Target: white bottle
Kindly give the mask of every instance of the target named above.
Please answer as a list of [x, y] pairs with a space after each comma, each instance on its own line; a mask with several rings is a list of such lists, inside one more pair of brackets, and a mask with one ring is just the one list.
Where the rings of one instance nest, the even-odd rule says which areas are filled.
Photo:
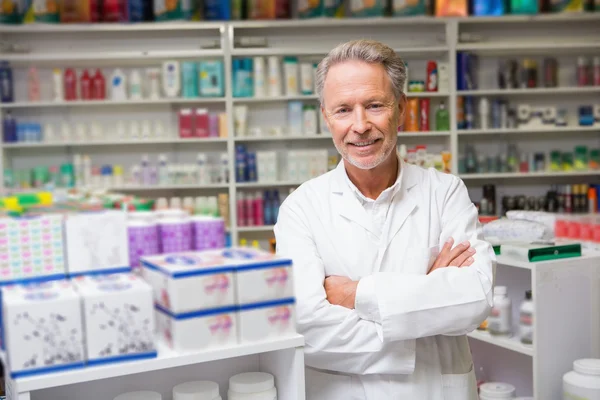
[[265, 61], [263, 57], [253, 57], [253, 64], [254, 80], [253, 78], [254, 86], [254, 97], [265, 97], [267, 93], [267, 87], [266, 80]]
[[53, 101], [60, 102], [64, 101], [64, 90], [63, 71], [56, 67], [53, 71]]
[[156, 68], [150, 68], [146, 70], [146, 74], [148, 82], [147, 89], [148, 87], [148, 98], [152, 100], [156, 100], [160, 98], [160, 69]]
[[407, 147], [405, 144], [402, 144], [400, 145], [398, 150], [399, 156], [403, 161], [407, 162], [407, 158], [408, 154]]
[[313, 94], [314, 90], [313, 73], [313, 69], [311, 63], [300, 63], [300, 73], [301, 93], [304, 95], [309, 95]]
[[185, 210], [188, 214], [193, 215], [194, 213], [194, 200], [192, 197], [188, 196], [187, 196], [183, 198], [183, 205], [182, 205], [184, 212]]
[[527, 290], [525, 296], [525, 300], [521, 305], [520, 309], [519, 322], [519, 334], [521, 342], [525, 344], [533, 344], [533, 332], [534, 310], [534, 305], [532, 299], [532, 290]]
[[567, 399], [596, 400], [600, 399], [600, 359], [579, 359], [573, 362], [573, 371], [567, 372], [563, 377], [563, 399]]
[[511, 335], [512, 309], [512, 305], [511, 301], [507, 296], [507, 288], [504, 286], [496, 286], [494, 289], [494, 294], [493, 299], [494, 305], [492, 309], [491, 314], [488, 319], [488, 331], [493, 335]]
[[110, 88], [111, 86], [111, 99], [115, 101], [122, 101], [127, 100], [127, 86], [126, 77], [123, 71], [117, 68], [113, 73], [111, 77]]
[[207, 184], [208, 182], [207, 159], [207, 157], [205, 153], [198, 153], [197, 158], [196, 172], [197, 178], [197, 183], [200, 184]]
[[81, 187], [85, 186], [84, 182], [85, 182], [84, 178], [83, 167], [83, 162], [82, 158], [80, 154], [74, 154], [73, 159], [73, 164], [75, 176], [75, 181], [74, 183], [75, 187]]
[[56, 142], [57, 140], [54, 129], [54, 125], [49, 123], [48, 123], [44, 125], [44, 142], [51, 143]]
[[285, 57], [283, 65], [284, 66], [285, 86], [285, 94], [288, 96], [297, 96], [299, 92], [298, 75], [299, 75], [298, 66], [298, 62], [296, 57]]
[[145, 185], [149, 185], [151, 181], [151, 174], [148, 156], [149, 155], [145, 154], [142, 156], [141, 167], [141, 171], [142, 183]]
[[280, 68], [279, 57], [275, 56], [270, 56], [268, 59], [268, 75], [269, 97], [276, 97], [281, 96], [281, 73]]
[[139, 70], [135, 69], [130, 73], [129, 86], [129, 90], [130, 96], [129, 96], [131, 100], [140, 100], [143, 98], [142, 91], [142, 78]]
[[149, 139], [152, 135], [152, 131], [151, 122], [148, 120], [143, 120], [141, 126], [141, 138], [144, 139]]
[[89, 156], [85, 154], [82, 158], [83, 178], [83, 185], [89, 187], [92, 185], [92, 171], [91, 160]]
[[164, 154], [160, 154], [159, 156], [158, 177], [158, 181], [159, 185], [168, 185], [169, 183], [169, 177], [167, 161], [167, 156]]
[[489, 102], [487, 98], [486, 97], [482, 97], [479, 102], [479, 113], [480, 125], [480, 129], [485, 130], [489, 129], [489, 117], [490, 113]]
[[170, 200], [170, 208], [173, 209], [181, 209], [182, 207], [181, 198], [177, 197], [172, 197]]
[[134, 120], [132, 120], [130, 124], [130, 138], [136, 140], [138, 140], [140, 137], [140, 125], [138, 121]]
[[317, 114], [315, 106], [304, 106], [303, 113], [303, 128], [302, 133], [305, 135], [317, 135]]
[[166, 137], [166, 130], [164, 124], [160, 121], [155, 121], [154, 124], [154, 136], [157, 138], [162, 138]]
[[116, 131], [118, 140], [126, 140], [127, 138], [127, 132], [126, 128], [125, 123], [124, 121], [118, 121], [116, 125]]
[[219, 178], [220, 183], [228, 183], [229, 181], [229, 161], [228, 154], [226, 153], [222, 153], [220, 157], [221, 164], [220, 173], [220, 180]]
[[162, 69], [162, 77], [163, 91], [166, 97], [171, 98], [175, 98], [180, 95], [181, 87], [181, 80], [180, 65], [178, 61], [167, 61], [163, 62]]

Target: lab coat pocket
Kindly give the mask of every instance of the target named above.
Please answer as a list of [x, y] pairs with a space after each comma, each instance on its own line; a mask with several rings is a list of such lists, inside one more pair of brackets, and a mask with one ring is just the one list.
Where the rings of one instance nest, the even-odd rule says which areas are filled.
[[473, 367], [472, 365], [469, 372], [464, 374], [448, 374], [442, 375], [443, 396], [443, 400], [477, 400], [478, 398], [476, 387], [476, 380]]
[[354, 399], [352, 391], [352, 381], [351, 376], [334, 373], [328, 373], [321, 370], [316, 370], [307, 366], [305, 370], [306, 392], [306, 400], [322, 400], [345, 399]]

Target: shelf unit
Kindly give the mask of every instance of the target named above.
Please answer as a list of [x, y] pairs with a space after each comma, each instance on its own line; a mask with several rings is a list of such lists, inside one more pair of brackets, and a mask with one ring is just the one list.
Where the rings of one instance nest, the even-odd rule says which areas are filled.
[[[572, 369], [573, 360], [584, 358], [597, 358], [600, 354], [600, 253], [590, 252], [581, 257], [541, 262], [526, 262], [503, 256], [497, 256], [496, 279], [495, 285], [505, 286], [512, 301], [512, 337], [493, 336], [486, 332], [477, 330], [468, 334], [477, 372], [482, 367], [488, 380], [508, 382], [517, 386], [517, 396], [532, 396], [536, 399], [551, 400], [562, 400], [562, 376]], [[533, 345], [522, 344], [518, 337], [519, 310], [525, 291], [532, 289], [534, 308], [534, 334]]]
[[[244, 231], [237, 228], [236, 193], [241, 190], [294, 188], [303, 182], [283, 180], [275, 182], [236, 183], [234, 163], [235, 145], [243, 144], [252, 149], [328, 148], [334, 151], [329, 134], [255, 137], [234, 137], [233, 106], [247, 103], [254, 125], [268, 127], [285, 114], [287, 101], [319, 102], [316, 95], [308, 95], [255, 98], [233, 98], [231, 62], [236, 57], [296, 55], [315, 63], [338, 43], [356, 37], [368, 37], [388, 43], [408, 62], [411, 79], [422, 79], [419, 73], [430, 58], [449, 64], [450, 88], [448, 92], [407, 93], [408, 98], [431, 98], [432, 108], [441, 101], [446, 101], [451, 118], [451, 130], [442, 132], [400, 132], [398, 138], [412, 144], [425, 143], [435, 149], [447, 149], [453, 153], [452, 172], [457, 174], [459, 148], [467, 141], [532, 140], [546, 141], [546, 135], [558, 138], [571, 134], [583, 134], [590, 139], [600, 139], [600, 127], [577, 127], [570, 121], [570, 126], [554, 128], [483, 130], [456, 130], [457, 96], [506, 96], [524, 101], [547, 99], [551, 101], [577, 100], [579, 95], [592, 99], [600, 92], [600, 87], [577, 88], [568, 82], [557, 88], [515, 89], [511, 90], [487, 89], [496, 77], [487, 76], [486, 85], [475, 91], [456, 91], [456, 55], [458, 51], [470, 51], [485, 57], [510, 57], [542, 54], [556, 56], [557, 50], [574, 59], [577, 54], [600, 55], [600, 42], [588, 39], [600, 36], [600, 14], [585, 14], [459, 18], [392, 18], [249, 21], [218, 23], [171, 22], [167, 23], [15, 26], [0, 26], [0, 39], [32, 47], [32, 54], [5, 54], [0, 57], [23, 69], [31, 64], [45, 66], [94, 66], [146, 65], [170, 58], [181, 60], [223, 59], [225, 67], [225, 97], [215, 98], [142, 100], [136, 101], [19, 102], [0, 105], [0, 112], [12, 111], [17, 115], [59, 115], [74, 119], [81, 113], [103, 112], [112, 113], [142, 113], [151, 110], [174, 112], [177, 107], [200, 106], [227, 112], [229, 138], [187, 139], [168, 138], [118, 141], [109, 139], [89, 142], [4, 144], [0, 150], [0, 162], [7, 167], [14, 159], [31, 164], [36, 157], [58, 154], [64, 147], [66, 157], [77, 151], [110, 152], [110, 163], [120, 151], [198, 151], [205, 144], [226, 149], [230, 160], [229, 184], [207, 187], [211, 190], [223, 190], [229, 193], [232, 241], [237, 243], [240, 233], [264, 237], [270, 229]], [[489, 181], [521, 186], [533, 181], [548, 184], [573, 180], [582, 182], [599, 180], [600, 174], [593, 172], [461, 174], [471, 189]], [[207, 190], [206, 186], [186, 185], [120, 188], [150, 196], [160, 191], [160, 196], [181, 190], [190, 195]], [[236, 44], [239, 37], [266, 37], [268, 48], [244, 48]], [[471, 34], [468, 43], [464, 33]]]
[[[240, 344], [225, 348], [218, 348], [201, 351], [180, 353], [170, 349], [162, 342], [158, 342], [158, 358], [104, 365], [20, 378], [10, 379], [8, 370], [6, 376], [6, 390], [9, 400], [31, 400], [35, 398], [41, 398], [49, 400], [61, 400], [81, 397], [81, 393], [86, 393], [85, 400], [103, 400], [131, 390], [150, 390], [160, 392], [164, 398], [171, 398], [171, 387], [186, 381], [204, 379], [219, 382], [221, 395], [226, 398], [228, 377], [241, 372], [262, 371], [274, 374], [279, 400], [305, 400], [304, 377], [304, 339], [300, 334], [287, 337], [269, 339], [261, 342]], [[2, 353], [2, 362], [6, 366], [6, 356]]]

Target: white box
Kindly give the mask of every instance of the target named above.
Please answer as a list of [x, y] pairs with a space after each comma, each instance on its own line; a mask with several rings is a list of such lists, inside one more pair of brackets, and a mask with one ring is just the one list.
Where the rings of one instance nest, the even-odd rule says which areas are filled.
[[236, 306], [222, 308], [182, 314], [173, 314], [157, 305], [157, 312], [156, 313], [158, 334], [170, 348], [179, 351], [201, 350], [205, 349], [231, 346], [238, 344], [237, 331]]
[[84, 324], [86, 332], [86, 353], [88, 365], [100, 364], [125, 360], [157, 357], [154, 335], [154, 311], [152, 295], [152, 288], [137, 275], [129, 273], [116, 274], [92, 276], [83, 276], [73, 279], [74, 284], [81, 297], [83, 306]]
[[248, 248], [241, 249], [237, 248], [230, 253], [238, 259], [240, 263], [236, 268], [236, 281], [237, 304], [248, 304], [294, 297], [294, 292], [292, 274], [292, 261], [257, 249]]
[[294, 136], [303, 134], [303, 103], [300, 101], [289, 101], [288, 104], [288, 127], [290, 135]]
[[80, 298], [70, 281], [61, 280], [34, 284], [13, 285], [2, 288], [2, 311], [3, 341], [7, 354], [12, 378], [84, 366], [85, 359], [84, 350], [84, 339]]
[[100, 212], [81, 213], [67, 216], [65, 223], [66, 247], [68, 273], [72, 276], [79, 275], [95, 271], [122, 272], [129, 269], [128, 240], [126, 216], [124, 212], [113, 210], [105, 210]]
[[449, 64], [444, 62], [438, 62], [438, 92], [450, 92], [450, 83]]
[[199, 252], [190, 252], [141, 257], [142, 275], [153, 288], [155, 302], [163, 308], [175, 314], [235, 305], [234, 270], [234, 262], [223, 256], [221, 250], [211, 250]]
[[274, 337], [283, 337], [288, 336], [296, 332], [294, 298], [240, 306], [238, 311], [239, 327], [239, 337], [240, 343], [259, 341]]

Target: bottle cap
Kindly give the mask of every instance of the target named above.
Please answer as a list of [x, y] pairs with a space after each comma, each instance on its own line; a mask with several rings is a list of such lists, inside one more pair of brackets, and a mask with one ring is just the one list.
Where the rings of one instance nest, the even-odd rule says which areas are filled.
[[525, 299], [528, 300], [532, 300], [532, 292], [531, 290], [527, 290], [525, 293]]

